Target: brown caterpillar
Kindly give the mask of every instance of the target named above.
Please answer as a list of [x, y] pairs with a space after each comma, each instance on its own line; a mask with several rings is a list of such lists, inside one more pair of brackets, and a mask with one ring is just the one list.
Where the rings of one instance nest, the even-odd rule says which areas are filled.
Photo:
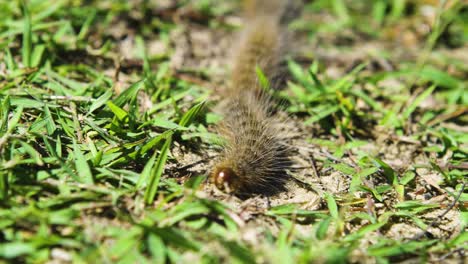
[[269, 96], [259, 85], [256, 69], [258, 66], [271, 81], [277, 75], [283, 51], [283, 35], [282, 16], [286, 1], [276, 0], [253, 0], [246, 2], [246, 9], [249, 19], [244, 37], [239, 48], [236, 53], [229, 85], [223, 92], [224, 99], [219, 106], [224, 118], [219, 127], [220, 132], [227, 142], [221, 155], [211, 172], [210, 179], [216, 187], [229, 193], [243, 194], [262, 193], [281, 189], [286, 179], [286, 170], [290, 163], [288, 156], [289, 149], [285, 145], [281, 136], [279, 123], [271, 113], [272, 101]]

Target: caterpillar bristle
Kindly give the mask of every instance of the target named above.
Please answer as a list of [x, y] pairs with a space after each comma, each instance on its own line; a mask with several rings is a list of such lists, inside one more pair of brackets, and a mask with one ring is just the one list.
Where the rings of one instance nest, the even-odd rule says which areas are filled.
[[[252, 9], [249, 10], [250, 22], [243, 40], [236, 54], [229, 87], [223, 92], [225, 99], [218, 105], [224, 118], [218, 128], [220, 133], [226, 140], [226, 144], [210, 175], [211, 182], [219, 189], [229, 193], [242, 194], [273, 193], [283, 190], [287, 177], [286, 170], [291, 166], [290, 155], [290, 148], [284, 144], [284, 135], [276, 116], [272, 114], [273, 101], [270, 95], [259, 83], [256, 69], [260, 68], [269, 80], [273, 80], [279, 73], [279, 65], [282, 58], [282, 33], [283, 27], [280, 23], [281, 13], [279, 9], [284, 2], [280, 0], [267, 1], [261, 0], [251, 0], [256, 3], [248, 6], [259, 9], [263, 4], [269, 8], [257, 12], [258, 16], [252, 15]], [[277, 9], [271, 8], [270, 3], [274, 2]]]

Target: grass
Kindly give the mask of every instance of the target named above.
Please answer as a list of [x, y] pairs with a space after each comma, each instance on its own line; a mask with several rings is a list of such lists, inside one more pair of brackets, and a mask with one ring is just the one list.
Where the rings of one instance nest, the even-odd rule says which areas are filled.
[[[345, 188], [339, 192], [323, 182], [320, 207], [311, 210], [306, 204], [284, 201], [271, 207], [252, 209], [234, 198], [214, 195], [206, 178], [209, 162], [220, 143], [212, 125], [220, 119], [211, 110], [215, 94], [210, 83], [216, 72], [211, 68], [172, 68], [170, 59], [176, 56], [177, 45], [171, 45], [176, 31], [204, 30], [229, 33], [238, 26], [228, 20], [239, 14], [234, 1], [180, 1], [173, 9], [155, 5], [150, 1], [4, 1], [0, 3], [0, 188], [0, 263], [18, 262], [41, 263], [51, 260], [79, 263], [95, 262], [112, 263], [216, 262], [333, 263], [374, 261], [382, 264], [411, 259], [426, 262], [463, 259], [468, 244], [466, 201], [467, 147], [468, 71], [466, 57], [454, 55], [457, 50], [467, 52], [468, 28], [468, 8], [459, 0], [425, 7], [433, 15], [425, 19], [418, 10], [425, 4], [415, 1], [314, 1], [305, 6], [303, 15], [290, 25], [307, 41], [300, 58], [293, 57], [288, 62], [291, 79], [278, 96], [284, 103], [284, 110], [303, 128], [301, 139], [316, 151], [311, 162], [321, 179], [336, 175]], [[377, 50], [360, 51], [355, 47], [373, 42]], [[163, 51], [153, 52], [152, 45], [164, 45]], [[325, 54], [339, 54], [330, 60], [319, 52]], [[405, 226], [401, 234], [395, 234], [399, 225]], [[202, 170], [189, 170], [201, 162]], [[123, 47], [126, 38], [133, 44]], [[418, 31], [426, 25], [430, 30]]]

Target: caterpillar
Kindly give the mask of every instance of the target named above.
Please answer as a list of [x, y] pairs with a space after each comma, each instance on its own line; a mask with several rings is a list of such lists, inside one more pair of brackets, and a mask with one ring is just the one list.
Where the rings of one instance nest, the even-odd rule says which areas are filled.
[[263, 193], [281, 190], [286, 180], [286, 170], [290, 165], [289, 154], [290, 150], [283, 141], [281, 127], [277, 117], [272, 114], [273, 104], [271, 97], [259, 83], [257, 69], [261, 70], [270, 81], [277, 77], [284, 50], [284, 34], [283, 17], [287, 1], [277, 0], [253, 0], [245, 2], [248, 23], [238, 49], [235, 54], [229, 83], [222, 93], [223, 100], [218, 105], [224, 120], [218, 126], [219, 132], [226, 142], [223, 150], [212, 169], [209, 177], [211, 182], [219, 189], [228, 193], [242, 194]]

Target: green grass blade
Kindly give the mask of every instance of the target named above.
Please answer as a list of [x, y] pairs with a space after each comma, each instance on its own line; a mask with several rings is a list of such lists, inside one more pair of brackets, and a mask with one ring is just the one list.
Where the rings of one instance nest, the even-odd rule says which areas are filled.
[[339, 106], [334, 106], [324, 109], [324, 110], [317, 113], [313, 116], [305, 121], [304, 122], [305, 125], [309, 125], [318, 121], [336, 112], [340, 109]]
[[111, 101], [107, 102], [107, 105], [114, 114], [120, 121], [124, 121], [125, 119], [128, 115], [128, 113], [124, 110], [115, 104]]
[[107, 91], [93, 102], [90, 107], [87, 114], [88, 115], [92, 113], [96, 110], [101, 107], [108, 102], [110, 98], [111, 98], [113, 93], [112, 90], [107, 90]]
[[161, 149], [160, 154], [153, 168], [149, 179], [148, 184], [146, 191], [144, 195], [144, 200], [146, 204], [152, 204], [158, 189], [160, 179], [163, 172], [164, 168], [167, 158], [172, 141], [172, 135], [170, 135]]
[[139, 90], [142, 89], [147, 79], [143, 79], [133, 84], [122, 92], [114, 101], [113, 99], [114, 104], [119, 107], [122, 107], [127, 103], [133, 100], [136, 96]]
[[87, 184], [94, 184], [94, 181], [92, 173], [90, 168], [85, 157], [81, 151], [75, 139], [73, 139], [73, 150], [75, 161], [75, 165], [80, 181]]
[[203, 108], [205, 104], [205, 101], [202, 102], [194, 106], [183, 115], [179, 123], [179, 125], [185, 127], [189, 126], [197, 115]]
[[258, 81], [262, 89], [266, 89], [270, 88], [270, 83], [268, 79], [265, 75], [263, 71], [264, 70], [257, 66], [256, 65], [255, 71], [256, 69], [256, 73], [258, 80]]
[[327, 193], [325, 194], [328, 207], [330, 214], [334, 219], [339, 219], [339, 216], [338, 207], [335, 200], [331, 194]]
[[25, 0], [22, 2], [23, 8], [23, 17], [24, 21], [23, 28], [23, 33], [22, 54], [22, 60], [25, 67], [31, 67], [32, 44], [32, 36], [31, 23], [31, 19], [28, 7]]
[[436, 87], [436, 85], [433, 85], [427, 89], [420, 94], [415, 99], [406, 109], [403, 113], [403, 117], [405, 120], [409, 118], [410, 116], [414, 111], [426, 98], [432, 94]]

